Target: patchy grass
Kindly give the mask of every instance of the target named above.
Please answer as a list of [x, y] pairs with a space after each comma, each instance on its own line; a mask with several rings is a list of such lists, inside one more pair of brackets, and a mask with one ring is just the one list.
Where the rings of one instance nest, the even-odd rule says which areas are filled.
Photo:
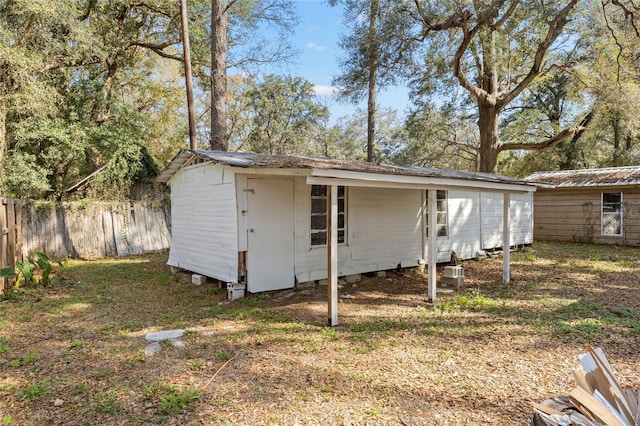
[[[339, 292], [350, 297], [339, 302], [340, 326], [327, 328], [326, 286], [284, 298], [277, 293], [258, 295], [230, 302], [223, 299], [227, 294], [214, 284], [192, 286], [189, 273], [172, 275], [165, 265], [166, 254], [91, 261], [68, 261], [63, 280], [50, 287], [24, 288], [0, 303], [0, 425], [171, 424], [200, 425], [358, 424], [501, 425], [528, 424], [532, 416], [530, 402], [565, 394], [573, 387], [571, 374], [586, 343], [603, 347], [624, 385], [639, 388], [640, 355], [636, 349], [640, 333], [640, 249], [632, 248], [539, 242], [534, 251], [512, 255], [512, 284], [501, 285], [501, 259], [465, 263], [465, 289], [448, 294], [439, 294], [435, 304], [426, 303], [426, 277], [417, 271], [389, 272], [386, 278], [370, 277]], [[163, 343], [161, 352], [150, 357], [144, 354], [146, 332], [189, 327], [182, 349]]]

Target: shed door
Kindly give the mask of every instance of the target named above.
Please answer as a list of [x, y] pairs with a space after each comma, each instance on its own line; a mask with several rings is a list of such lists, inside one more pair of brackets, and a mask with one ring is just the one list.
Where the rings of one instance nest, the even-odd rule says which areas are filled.
[[293, 181], [285, 179], [248, 179], [247, 196], [248, 232], [247, 274], [248, 292], [258, 292], [290, 288], [294, 287], [294, 210]]

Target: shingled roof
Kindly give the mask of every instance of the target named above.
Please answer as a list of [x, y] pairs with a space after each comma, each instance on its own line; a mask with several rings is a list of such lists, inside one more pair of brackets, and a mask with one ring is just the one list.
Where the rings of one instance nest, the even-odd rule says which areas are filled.
[[640, 185], [640, 166], [630, 166], [626, 167], [619, 167], [592, 169], [536, 172], [525, 178], [526, 181], [539, 184], [552, 186], [558, 188], [608, 187], [619, 186], [631, 186]]

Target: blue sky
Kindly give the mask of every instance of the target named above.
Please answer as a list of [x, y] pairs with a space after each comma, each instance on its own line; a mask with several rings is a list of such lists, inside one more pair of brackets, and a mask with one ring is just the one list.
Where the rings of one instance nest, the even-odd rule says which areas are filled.
[[[347, 29], [342, 21], [342, 7], [330, 7], [325, 1], [317, 0], [297, 0], [295, 3], [300, 21], [291, 44], [301, 52], [297, 64], [289, 66], [286, 72], [292, 75], [302, 77], [314, 84], [320, 99], [330, 107], [332, 124], [341, 116], [353, 114], [358, 106], [366, 110], [366, 100], [357, 106], [337, 103], [332, 96], [331, 78], [341, 73], [337, 62], [343, 54], [338, 46], [340, 37]], [[390, 107], [396, 109], [401, 116], [407, 106], [407, 90], [403, 88], [394, 88], [379, 93], [378, 102], [380, 108]]]

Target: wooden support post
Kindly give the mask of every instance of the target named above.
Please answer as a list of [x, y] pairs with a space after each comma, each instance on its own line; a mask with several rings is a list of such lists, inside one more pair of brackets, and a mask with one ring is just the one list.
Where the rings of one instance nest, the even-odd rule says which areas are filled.
[[23, 262], [22, 243], [23, 243], [22, 232], [22, 202], [19, 200], [14, 200], [15, 216], [15, 225], [16, 229], [15, 238], [16, 238], [15, 245], [15, 257], [17, 262]]
[[328, 283], [328, 326], [334, 326], [338, 325], [338, 257], [337, 253], [338, 245], [338, 187], [334, 185], [327, 186], [328, 215], [327, 234], [327, 261]]
[[[0, 197], [0, 270], [8, 266], [8, 262], [6, 254], [7, 252], [7, 247], [6, 240], [8, 236], [8, 230], [6, 213], [7, 211], [5, 198]], [[0, 295], [3, 294], [8, 283], [8, 278], [0, 278]]]
[[428, 249], [427, 256], [428, 278], [428, 302], [432, 303], [435, 302], [437, 290], [436, 285], [437, 248], [437, 191], [430, 189], [428, 193], [427, 212], [428, 210]]
[[503, 284], [508, 284], [510, 281], [510, 225], [511, 220], [510, 215], [510, 199], [511, 201], [510, 193], [505, 192], [503, 196], [503, 266]]
[[15, 213], [14, 200], [9, 198], [10, 199], [6, 199], [6, 218], [8, 231], [7, 242], [7, 258], [9, 267], [15, 270], [15, 266], [16, 254], [15, 250], [16, 248], [16, 218]]

